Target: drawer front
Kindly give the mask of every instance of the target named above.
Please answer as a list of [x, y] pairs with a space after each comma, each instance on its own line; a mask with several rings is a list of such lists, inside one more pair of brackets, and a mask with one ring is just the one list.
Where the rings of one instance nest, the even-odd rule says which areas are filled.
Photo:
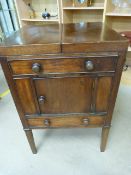
[[115, 70], [116, 63], [117, 59], [117, 57], [91, 57], [89, 58], [62, 58], [44, 59], [24, 60], [18, 60], [10, 61], [9, 63], [12, 71], [14, 75], [23, 74], [40, 74], [59, 73], [75, 73], [84, 72], [82, 73], [91, 72], [114, 72]]
[[33, 128], [37, 127], [35, 128], [53, 128], [70, 127], [100, 127], [104, 125], [104, 123], [105, 117], [101, 116], [92, 116], [86, 117], [81, 116], [77, 117], [43, 117], [39, 118], [27, 119], [29, 126], [29, 127]]

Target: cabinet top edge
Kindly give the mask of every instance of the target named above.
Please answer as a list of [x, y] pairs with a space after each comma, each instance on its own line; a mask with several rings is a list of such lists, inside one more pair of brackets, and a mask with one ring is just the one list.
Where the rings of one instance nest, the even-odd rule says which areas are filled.
[[126, 51], [128, 46], [128, 40], [123, 37], [118, 33], [114, 31], [108, 27], [103, 23], [86, 23], [80, 22], [82, 23], [57, 24], [49, 24], [41, 26], [35, 26], [27, 25], [22, 28], [18, 31], [13, 34], [9, 37], [4, 40], [0, 45], [0, 55], [2, 56], [17, 55], [28, 55], [47, 54], [70, 53], [94, 52], [115, 51], [117, 52], [122, 51]]

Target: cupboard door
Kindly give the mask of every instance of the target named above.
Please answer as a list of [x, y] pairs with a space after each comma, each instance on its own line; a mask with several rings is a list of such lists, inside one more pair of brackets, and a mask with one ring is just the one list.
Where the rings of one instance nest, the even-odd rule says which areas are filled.
[[34, 82], [38, 99], [40, 109], [41, 113], [50, 114], [56, 114], [61, 113], [59, 114], [66, 113], [83, 113], [90, 112], [92, 95], [93, 85], [93, 79], [87, 76], [83, 77], [64, 77], [43, 78], [38, 78], [34, 79]]
[[97, 83], [96, 98], [96, 112], [107, 112], [108, 110], [109, 99], [111, 91], [112, 83], [112, 77], [100, 77], [97, 79]]

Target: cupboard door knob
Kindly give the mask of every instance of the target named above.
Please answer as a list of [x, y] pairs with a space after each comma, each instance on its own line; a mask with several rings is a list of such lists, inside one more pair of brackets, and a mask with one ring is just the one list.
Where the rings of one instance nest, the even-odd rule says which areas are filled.
[[49, 119], [45, 119], [44, 122], [45, 127], [49, 127], [50, 126], [50, 122]]
[[38, 63], [34, 63], [32, 66], [32, 71], [36, 73], [39, 73], [40, 71], [41, 65]]
[[45, 102], [45, 97], [44, 96], [40, 96], [38, 100], [40, 104], [46, 103]]
[[94, 65], [92, 61], [86, 61], [85, 66], [88, 71], [90, 71], [94, 69]]
[[83, 125], [88, 125], [89, 123], [89, 119], [88, 118], [84, 118], [83, 121]]

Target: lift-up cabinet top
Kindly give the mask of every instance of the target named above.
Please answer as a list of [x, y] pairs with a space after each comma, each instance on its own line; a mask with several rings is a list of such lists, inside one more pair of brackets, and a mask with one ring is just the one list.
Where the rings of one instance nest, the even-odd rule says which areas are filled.
[[53, 24], [41, 26], [26, 26], [5, 40], [0, 46], [0, 59], [2, 66], [4, 72], [20, 117], [25, 132], [33, 152], [36, 153], [36, 149], [33, 138], [32, 129], [58, 128], [81, 127], [85, 128], [96, 127], [102, 128], [101, 151], [105, 150], [106, 143], [111, 123], [112, 115], [118, 90], [121, 75], [128, 45], [128, 42], [122, 37], [114, 31], [99, 23], [78, 23], [76, 24]]

